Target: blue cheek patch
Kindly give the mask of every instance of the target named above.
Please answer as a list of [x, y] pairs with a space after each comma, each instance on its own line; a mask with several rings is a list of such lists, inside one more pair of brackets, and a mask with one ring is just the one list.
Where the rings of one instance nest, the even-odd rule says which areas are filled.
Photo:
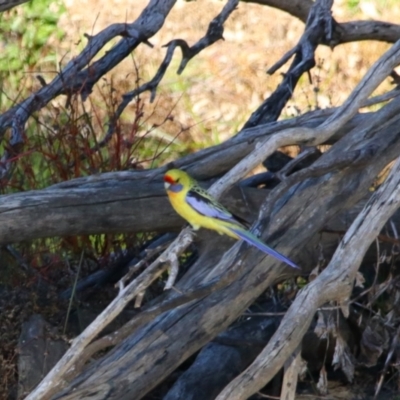
[[183, 185], [181, 184], [174, 184], [170, 186], [169, 189], [172, 192], [177, 193], [183, 190]]

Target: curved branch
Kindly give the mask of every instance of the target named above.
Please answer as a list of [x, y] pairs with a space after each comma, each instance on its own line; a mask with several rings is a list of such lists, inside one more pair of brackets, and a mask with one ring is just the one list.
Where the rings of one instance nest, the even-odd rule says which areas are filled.
[[[103, 358], [90, 364], [65, 390], [57, 395], [58, 399], [80, 399], [90, 395], [99, 398], [108, 395], [111, 400], [125, 397], [140, 399], [174, 370], [188, 357], [232, 323], [267, 287], [283, 277], [282, 271], [274, 260], [238, 243], [216, 264], [215, 258], [209, 259], [207, 254], [189, 269], [189, 273], [177, 284], [177, 289], [182, 292], [201, 283], [206, 283], [218, 276], [222, 277], [233, 269], [238, 270], [239, 276], [230, 284], [208, 295], [202, 300], [195, 301], [160, 316], [128, 337]], [[400, 140], [397, 115], [377, 131], [372, 132], [367, 129], [355, 130], [334, 146], [336, 152], [341, 153], [355, 150], [365, 141], [367, 146], [375, 143], [375, 151], [371, 153], [369, 168], [346, 168], [329, 173], [328, 177], [310, 178], [290, 190], [269, 215], [261, 214], [259, 230], [264, 232], [261, 238], [296, 261], [295, 254], [301, 251], [317, 235], [324, 223], [337, 213], [359, 201], [370, 186], [371, 181], [386, 163], [400, 153]], [[217, 256], [221, 257], [221, 250], [216, 247]], [[319, 161], [330, 156], [326, 152]], [[143, 358], [144, 352], [151, 356]], [[343, 197], [347, 200], [344, 206]]]
[[229, 0], [218, 16], [213, 19], [210, 23], [206, 35], [202, 38], [193, 46], [189, 47], [186, 41], [182, 39], [176, 39], [171, 41], [162, 47], [167, 47], [167, 52], [158, 70], [153, 78], [138, 88], [130, 92], [123, 95], [123, 100], [119, 105], [116, 111], [112, 117], [105, 138], [92, 150], [96, 150], [104, 146], [110, 140], [115, 129], [116, 124], [122, 113], [131, 101], [140, 94], [150, 90], [151, 95], [150, 102], [154, 101], [158, 85], [163, 77], [172, 59], [176, 47], [179, 46], [182, 52], [182, 59], [179, 67], [177, 73], [181, 74], [189, 61], [200, 52], [220, 39], [223, 39], [224, 23], [232, 12], [236, 9], [238, 0]]
[[286, 54], [266, 72], [271, 75], [294, 55], [295, 56], [287, 72], [285, 73], [282, 81], [272, 95], [267, 98], [252, 114], [248, 121], [244, 124], [244, 128], [255, 126], [264, 123], [277, 120], [288, 100], [291, 98], [297, 83], [303, 74], [310, 71], [315, 65], [315, 52], [318, 46], [323, 43], [331, 43], [333, 40], [333, 27], [336, 23], [333, 19], [331, 14], [332, 0], [316, 0], [310, 10], [304, 32], [296, 46]]
[[310, 10], [314, 3], [312, 0], [241, 0], [241, 2], [248, 3], [254, 3], [258, 4], [272, 7], [281, 10], [290, 14], [291, 15], [296, 17], [305, 23], [309, 14]]
[[317, 145], [325, 142], [352, 117], [354, 116], [360, 107], [372, 93], [400, 62], [400, 41], [398, 41], [377, 61], [373, 65], [341, 107], [338, 108], [325, 122], [315, 129], [307, 128], [290, 128], [271, 136], [262, 144], [227, 173], [222, 180], [218, 181], [210, 190], [213, 195], [218, 196], [240, 179], [246, 175], [266, 158], [279, 148], [290, 144]]
[[0, 0], [0, 12], [3, 12], [15, 7], [21, 4], [25, 3], [30, 0]]
[[336, 301], [341, 304], [345, 315], [349, 312], [344, 304], [348, 301], [357, 271], [368, 248], [375, 239], [387, 221], [400, 205], [400, 158], [398, 158], [386, 181], [372, 197], [348, 230], [327, 268], [313, 281], [300, 292], [284, 317], [279, 328], [265, 348], [251, 365], [225, 388], [216, 399], [219, 400], [241, 400], [249, 397], [268, 383], [283, 366], [285, 362], [296, 349], [300, 343], [312, 320], [318, 307], [329, 301]]
[[[169, 12], [177, 0], [166, 0], [161, 2], [157, 0], [151, 0], [136, 21], [130, 24], [120, 23], [111, 25], [96, 35], [89, 38], [89, 42], [81, 54], [70, 61], [52, 82], [42, 88], [17, 105], [11, 108], [0, 116], [0, 138], [4, 135], [5, 129], [11, 126], [16, 117], [23, 125], [32, 113], [41, 109], [52, 99], [61, 94], [68, 94], [78, 92], [84, 97], [90, 93], [94, 84], [107, 72], [120, 62], [135, 48], [141, 43], [145, 42], [161, 28]], [[90, 65], [89, 64], [95, 56], [104, 46], [108, 42], [116, 36], [125, 36], [118, 44], [99, 60]]]
[[[351, 42], [369, 40], [373, 40], [393, 43], [400, 39], [400, 25], [381, 21], [353, 21], [336, 24], [334, 28], [334, 35], [337, 40], [334, 46]], [[240, 0], [245, 3], [254, 3], [272, 7], [288, 13], [306, 23], [311, 8], [315, 2], [308, 0]]]
[[[156, 231], [162, 231], [181, 228], [183, 222], [170, 207], [161, 183], [161, 177], [167, 167], [154, 170], [135, 172], [116, 172], [75, 179], [57, 184], [40, 191], [30, 191], [0, 196], [0, 243], [10, 243], [42, 237], [57, 236], [70, 236], [76, 234], [112, 233]], [[323, 123], [335, 109], [311, 112], [290, 120], [282, 121], [244, 130], [238, 135], [219, 145], [202, 150], [174, 162], [174, 166], [184, 169], [200, 180], [208, 180], [225, 173], [244, 157], [253, 151], [259, 142], [274, 133], [290, 127], [315, 127]], [[375, 125], [377, 118], [376, 113], [364, 113], [356, 116], [346, 124], [336, 134], [335, 141], [353, 128], [362, 124]], [[26, 223], [35, 219], [35, 225]]]
[[[314, 191], [310, 189], [310, 179], [300, 183], [290, 196], [297, 197], [293, 202], [287, 200], [279, 205], [268, 217], [275, 218], [275, 230], [279, 225], [279, 232], [286, 231], [286, 247], [290, 241], [292, 250], [304, 245], [305, 240], [309, 240], [313, 231], [306, 230], [304, 225], [311, 226], [311, 219], [314, 219], [314, 229], [318, 230], [322, 223], [320, 216], [315, 214], [315, 210], [322, 208], [321, 203], [331, 205], [323, 210], [325, 217], [331, 216], [341, 208], [342, 204], [336, 204], [336, 208], [332, 206], [332, 200], [322, 197], [341, 196], [349, 190], [348, 181], [355, 181], [359, 186], [362, 180], [364, 186], [372, 179], [388, 160], [381, 157], [383, 150], [387, 157], [392, 157], [394, 153], [398, 154], [399, 141], [397, 131], [393, 126], [398, 126], [398, 116], [394, 116], [373, 135], [369, 129], [352, 131], [330, 152], [321, 157], [317, 162], [323, 163], [325, 159], [329, 159], [336, 152], [353, 154], [352, 151], [357, 150], [359, 142], [367, 147], [371, 147], [369, 168], [346, 168], [335, 171], [330, 180], [331, 190], [326, 189], [327, 184], [323, 178], [314, 178], [314, 184], [325, 186], [325, 192], [321, 191], [318, 199], [311, 200], [308, 196], [313, 196]], [[210, 273], [202, 275], [201, 281], [206, 282], [219, 275], [223, 276], [230, 268], [240, 271], [244, 276], [225, 288], [208, 296], [203, 304], [193, 304], [190, 308], [197, 308], [195, 315], [199, 317], [196, 322], [202, 324], [206, 318], [208, 325], [212, 321], [219, 329], [208, 330], [194, 343], [191, 339], [191, 335], [182, 336], [179, 345], [181, 350], [171, 349], [167, 356], [158, 354], [165, 360], [171, 358], [167, 368], [162, 368], [163, 374], [168, 373], [185, 357], [181, 354], [182, 350], [186, 356], [191, 352], [196, 351], [204, 342], [224, 328], [259, 294], [280, 275], [276, 269], [276, 274], [271, 273], [271, 269], [266, 269], [260, 261], [261, 255], [257, 253], [256, 258], [251, 260], [252, 270], [244, 260], [251, 261], [247, 258], [236, 260], [236, 253], [238, 246], [237, 244]], [[73, 343], [70, 349], [40, 385], [28, 399], [38, 398], [34, 395], [47, 393], [48, 389], [55, 384], [61, 383], [75, 363], [84, 349], [90, 342], [124, 307], [131, 299], [142, 293], [145, 289], [166, 267], [159, 262], [175, 259], [173, 254], [179, 254], [180, 249], [188, 245], [192, 239], [192, 233], [188, 231], [182, 231], [179, 237], [147, 271], [131, 282], [107, 308]], [[380, 81], [400, 56], [400, 42], [383, 56], [370, 70], [366, 76], [371, 81], [362, 81], [345, 104], [336, 111], [337, 120], [331, 117], [319, 129], [306, 131], [310, 133], [321, 133], [324, 140], [334, 132], [329, 127], [337, 128], [346, 121]], [[177, 312], [172, 313], [173, 317], [179, 320], [172, 322], [168, 320], [166, 330], [174, 326], [174, 333], [170, 332], [165, 335], [171, 340], [175, 342], [177, 333], [182, 335], [181, 330], [177, 329], [178, 324], [186, 331], [185, 318], [189, 318], [191, 324], [190, 329], [195, 330], [199, 336], [198, 326], [190, 318], [193, 312], [188, 313], [186, 308], [181, 308], [182, 316]], [[151, 380], [151, 385], [155, 385], [162, 377], [159, 370], [160, 365], [155, 368], [154, 363], [160, 364], [157, 358], [153, 358], [148, 366], [152, 371], [152, 375], [147, 371], [147, 380], [142, 382], [142, 386], [135, 382], [135, 389], [128, 389], [141, 393], [145, 393], [144, 385], [149, 389]], [[91, 382], [84, 378], [86, 373], [93, 375], [92, 366], [79, 377], [78, 382], [83, 383], [81, 388], [75, 388], [74, 393], [75, 398], [84, 397], [88, 390], [92, 392]], [[229, 306], [230, 318], [226, 315], [228, 304], [234, 292], [235, 299], [240, 299], [241, 306], [236, 308], [235, 314]], [[225, 178], [210, 189], [216, 194], [220, 194], [229, 184], [229, 180]], [[250, 156], [238, 164], [243, 168], [242, 173], [254, 161], [254, 157]], [[264, 233], [266, 221], [264, 208], [257, 228]], [[362, 191], [352, 188], [351, 195], [353, 201], [361, 196]], [[298, 216], [308, 207], [312, 207], [314, 215], [310, 212], [306, 212], [307, 222]], [[150, 339], [144, 345], [147, 351], [151, 351], [148, 347], [150, 343], [158, 348], [157, 339]], [[140, 371], [130, 375], [131, 382], [143, 371], [143, 361], [140, 360]], [[187, 280], [184, 284], [192, 286], [200, 278], [195, 276], [193, 280]], [[183, 341], [190, 341], [190, 350], [182, 348]], [[266, 261], [271, 268], [277, 261], [268, 258]], [[119, 352], [118, 347], [107, 356], [115, 360], [114, 352]], [[143, 350], [140, 346], [134, 347], [132, 351], [138, 351], [141, 355]], [[155, 325], [157, 338], [160, 328], [156, 320]], [[102, 375], [101, 368], [107, 367], [103, 362], [99, 369], [98, 373]], [[223, 309], [215, 313], [216, 304]], [[356, 174], [358, 179], [353, 179], [348, 175]], [[317, 136], [312, 136], [315, 141], [322, 140]], [[150, 332], [147, 327], [145, 336], [149, 337]], [[269, 280], [259, 278], [267, 274]], [[250, 285], [253, 289], [250, 294], [247, 289]], [[380, 134], [385, 136], [386, 140], [382, 141]], [[119, 396], [121, 392], [116, 391], [114, 396]], [[346, 193], [348, 202], [350, 197], [350, 193]], [[234, 179], [238, 179], [242, 176], [238, 174]], [[107, 376], [107, 381], [115, 379]], [[290, 232], [284, 229], [291, 226]], [[255, 284], [254, 279], [262, 284]], [[275, 135], [268, 141], [280, 135]], [[336, 289], [335, 296], [339, 295]], [[218, 317], [211, 318], [212, 314]], [[197, 309], [202, 306], [202, 311]], [[241, 296], [237, 296], [240, 290]], [[122, 370], [119, 365], [118, 371]], [[283, 135], [288, 131], [283, 131]], [[226, 175], [230, 179], [230, 174]], [[328, 284], [333, 282], [323, 282]]]
[[223, 38], [224, 24], [227, 19], [230, 15], [237, 7], [239, 0], [228, 0], [219, 15], [212, 20], [209, 25], [206, 35], [191, 47], [187, 46], [181, 46], [183, 55], [182, 60], [177, 73], [181, 74], [187, 64], [195, 55], [199, 54], [202, 50], [211, 45], [217, 41]]

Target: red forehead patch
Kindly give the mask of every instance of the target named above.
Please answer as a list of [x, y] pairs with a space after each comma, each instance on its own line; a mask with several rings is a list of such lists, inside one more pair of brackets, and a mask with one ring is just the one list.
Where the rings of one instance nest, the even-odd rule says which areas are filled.
[[164, 176], [164, 181], [171, 184], [175, 184], [176, 182], [171, 176], [167, 175]]

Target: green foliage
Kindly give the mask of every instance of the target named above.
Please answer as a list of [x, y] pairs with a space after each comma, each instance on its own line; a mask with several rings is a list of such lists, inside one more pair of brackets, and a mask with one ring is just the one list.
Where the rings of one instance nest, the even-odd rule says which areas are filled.
[[344, 4], [347, 4], [347, 7], [353, 12], [355, 12], [359, 6], [359, 2], [361, 1], [357, 0], [349, 0]]
[[52, 1], [48, 0], [36, 0], [23, 5], [19, 6], [1, 15], [0, 26], [0, 43], [2, 43], [0, 66], [0, 73], [10, 72], [9, 73], [34, 68], [38, 63], [50, 62], [55, 63], [55, 53], [49, 45], [49, 39], [52, 37], [59, 39], [63, 38], [64, 33], [57, 25], [59, 18], [67, 10], [61, 0]]
[[57, 43], [64, 35], [63, 30], [58, 27], [58, 21], [60, 17], [66, 10], [62, 0], [36, 0], [14, 8], [4, 13], [0, 13], [0, 50], [1, 54], [0, 63], [0, 112], [6, 111], [18, 98], [25, 97], [31, 90], [33, 79], [29, 72], [53, 71], [53, 75], [57, 68]]

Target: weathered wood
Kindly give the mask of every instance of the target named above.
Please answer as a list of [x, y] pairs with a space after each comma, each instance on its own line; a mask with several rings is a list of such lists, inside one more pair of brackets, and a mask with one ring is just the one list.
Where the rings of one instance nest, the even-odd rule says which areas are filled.
[[295, 400], [298, 377], [300, 374], [302, 368], [301, 351], [299, 346], [291, 357], [286, 361], [284, 368], [285, 372], [282, 384], [282, 390], [280, 400]]
[[190, 368], [182, 374], [164, 398], [164, 400], [189, 399], [192, 400], [213, 400], [222, 389], [236, 376], [253, 361], [263, 347], [272, 336], [278, 325], [280, 318], [256, 317], [252, 318], [247, 318], [228, 331], [221, 334], [212, 342], [203, 348]]
[[291, 353], [297, 348], [313, 318], [317, 309], [326, 302], [333, 301], [338, 302], [344, 315], [348, 317], [348, 301], [353, 287], [356, 274], [361, 263], [365, 252], [389, 218], [400, 205], [400, 157], [399, 157], [385, 182], [379, 190], [375, 193], [347, 232], [328, 267], [313, 281], [300, 292], [283, 319], [279, 329], [263, 351], [251, 365], [219, 394], [216, 400], [239, 400], [247, 398], [264, 386], [278, 371]]
[[[172, 209], [166, 197], [161, 178], [165, 168], [140, 172], [117, 172], [76, 179], [55, 185], [44, 190], [32, 191], [0, 196], [0, 244], [16, 242], [44, 237], [81, 235], [82, 234], [163, 231], [181, 227], [183, 222]], [[198, 178], [209, 179], [225, 172], [253, 150], [257, 143], [265, 137], [288, 127], [300, 126], [315, 127], [332, 114], [333, 110], [325, 110], [306, 114], [292, 120], [268, 124], [255, 128], [244, 130], [237, 136], [220, 145], [215, 146], [175, 161], [174, 166], [184, 168]], [[335, 135], [334, 141], [338, 140], [349, 130], [363, 123], [373, 124], [374, 113], [357, 115]]]
[[[232, 284], [210, 294], [202, 300], [197, 300], [159, 317], [125, 340], [101, 360], [93, 363], [67, 388], [54, 398], [61, 399], [79, 399], [90, 394], [95, 398], [123, 399], [128, 398], [140, 399], [184, 360], [223, 330], [270, 285], [283, 277], [281, 270], [276, 268], [277, 262], [248, 247], [240, 252], [240, 259], [235, 258], [236, 245], [232, 251], [226, 253], [218, 266], [208, 265], [206, 260], [193, 266], [184, 280], [177, 285], [178, 290], [183, 291], [213, 276], [237, 269], [240, 275]], [[257, 229], [264, 232], [263, 239], [295, 260], [305, 245], [321, 230], [325, 223], [344, 209], [356, 204], [366, 193], [373, 180], [382, 168], [400, 153], [400, 138], [399, 115], [392, 116], [384, 122], [379, 121], [379, 129], [373, 125], [361, 127], [352, 131], [334, 146], [317, 161], [315, 166], [322, 168], [333, 159], [342, 159], [347, 155], [354, 157], [354, 162], [319, 177], [311, 177], [294, 185], [274, 206], [269, 215], [265, 215]], [[285, 275], [294, 274], [294, 270], [285, 270]], [[212, 274], [206, 277], [208, 268], [213, 269]], [[387, 109], [395, 109], [395, 103]], [[386, 110], [381, 110], [381, 118]]]
[[28, 2], [30, 0], [0, 0], [0, 12], [3, 12], [8, 10], [21, 4]]
[[69, 345], [63, 340], [52, 338], [50, 331], [55, 329], [49, 326], [45, 321], [41, 315], [33, 315], [28, 321], [23, 324], [18, 346], [18, 373], [19, 377], [18, 386], [18, 398], [25, 396], [34, 388], [53, 367], [59, 359], [65, 352]]
[[[375, 21], [354, 21], [341, 23], [334, 26], [334, 35], [337, 41], [336, 45], [357, 41], [372, 40], [394, 43], [400, 38], [400, 25], [390, 23], [383, 21]], [[310, 9], [314, 3], [313, 1], [309, 0], [241, 0], [244, 2], [255, 3], [276, 8], [286, 12], [300, 19], [301, 21], [306, 22]]]
[[[164, 377], [190, 354], [228, 325], [263, 290], [280, 277], [279, 271], [269, 269], [276, 264], [275, 260], [264, 259], [253, 251], [241, 253], [242, 259], [233, 263], [235, 254], [232, 250], [216, 268], [206, 259], [202, 265], [197, 265], [200, 274], [191, 275], [177, 287], [183, 291], [194, 283], [203, 281], [206, 271], [213, 269], [210, 276], [220, 273], [223, 278], [226, 269], [237, 270], [240, 275], [238, 280], [206, 296], [204, 300], [195, 299], [188, 306], [183, 306], [158, 318], [140, 331], [136, 338], [129, 338], [122, 344], [118, 346], [102, 361], [93, 364], [74, 382], [75, 388], [71, 395], [67, 392], [66, 398], [85, 397], [138, 398]], [[385, 124], [377, 125], [378, 118], [369, 126], [359, 130], [364, 136], [353, 133], [351, 138], [345, 138], [348, 147], [343, 147], [343, 142], [315, 163], [315, 170], [311, 167], [284, 182], [270, 199], [270, 205], [264, 207], [263, 214], [266, 219], [257, 225], [259, 233], [264, 231], [267, 220], [271, 222], [269, 230], [265, 235], [272, 245], [300, 253], [322, 227], [321, 215], [332, 218], [341, 209], [355, 203], [363, 193], [354, 193], [349, 190], [365, 190], [372, 179], [372, 175], [399, 151], [398, 139], [393, 137], [393, 132], [399, 121], [391, 116], [387, 120], [392, 131], [385, 132], [385, 140], [389, 139], [389, 143], [378, 143], [370, 139], [379, 136], [378, 132]], [[310, 144], [324, 143], [340, 125], [352, 117], [360, 106], [361, 92], [368, 93], [390, 73], [386, 70], [395, 66], [395, 57], [389, 64], [383, 59], [378, 79], [373, 79], [373, 73], [362, 82], [353, 97], [349, 99], [344, 107], [317, 130], [304, 130], [300, 132], [287, 132], [279, 146], [288, 145], [291, 139], [296, 138], [295, 143]], [[193, 157], [188, 169], [192, 167], [203, 173], [211, 170], [213, 175], [204, 174], [206, 178], [227, 170], [227, 161], [233, 165], [243, 158], [243, 154], [253, 143], [243, 142], [241, 151], [234, 154], [224, 153], [230, 157], [222, 158], [220, 153], [209, 153], [210, 159]], [[81, 338], [76, 339], [67, 354], [66, 363], [61, 363], [61, 375], [57, 375], [57, 371], [45, 381], [40, 393], [45, 393], [48, 384], [61, 384], [67, 367], [73, 369], [75, 364], [67, 363], [79, 356], [80, 352], [101, 330], [99, 324]], [[279, 147], [265, 142], [251, 163], [247, 163], [248, 172], [261, 161], [262, 154]], [[162, 171], [156, 171], [153, 175], [141, 176], [149, 182], [160, 181]], [[121, 294], [122, 300], [114, 307], [120, 310], [129, 299]], [[338, 194], [347, 198], [346, 204], [339, 203]], [[59, 185], [55, 190], [67, 190], [68, 185]], [[105, 183], [106, 190], [113, 190], [112, 184]], [[224, 183], [227, 187], [234, 182], [226, 179]], [[115, 317], [115, 312], [109, 319], [103, 318], [104, 323]], [[243, 168], [237, 176], [241, 177], [245, 175]], [[52, 376], [59, 378], [50, 383]], [[289, 191], [283, 195], [282, 187]], [[123, 173], [119, 178], [129, 176]], [[107, 178], [102, 176], [103, 184]], [[316, 192], [321, 198], [315, 198]], [[230, 170], [232, 174], [239, 172]]]
[[303, 74], [309, 72], [315, 65], [315, 51], [318, 46], [323, 43], [333, 43], [333, 31], [334, 21], [330, 11], [334, 0], [317, 0], [310, 9], [307, 19], [305, 30], [298, 43], [267, 71], [268, 74], [272, 74], [290, 59], [293, 59], [290, 66], [283, 76], [283, 80], [271, 96], [268, 97], [257, 109], [245, 123], [244, 128], [258, 125], [264, 123], [277, 120], [288, 100], [291, 98], [298, 81]]
[[[141, 231], [147, 224], [150, 228], [154, 222], [157, 230], [161, 230], [178, 225], [179, 220], [167, 203], [161, 182], [147, 182], [143, 180], [137, 183], [133, 180], [132, 182], [120, 182], [108, 188], [57, 189], [46, 191], [35, 191], [8, 196], [1, 196], [0, 201], [1, 236], [0, 243], [6, 243], [42, 237], [109, 232], [120, 232], [124, 225], [122, 231], [129, 232]], [[162, 210], [154, 221], [152, 210]]]
[[[192, 365], [182, 374], [163, 398], [165, 400], [185, 399], [198, 400], [213, 400], [221, 390], [224, 382], [228, 383], [236, 376], [246, 368], [246, 364], [258, 355], [260, 347], [263, 343], [267, 343], [279, 324], [282, 318], [276, 311], [276, 304], [272, 305], [268, 303], [254, 306], [255, 314], [251, 312], [238, 323], [217, 337], [200, 351]], [[302, 341], [302, 350], [296, 359], [291, 357], [289, 362], [292, 375], [285, 374], [282, 384], [282, 399], [294, 398], [296, 391], [296, 383], [299, 372], [304, 372], [305, 364], [308, 372], [312, 374], [318, 373], [324, 364], [328, 366], [332, 364], [338, 336], [351, 346], [348, 351], [354, 350], [355, 336], [346, 319], [336, 310], [319, 311], [319, 325], [311, 326]], [[267, 392], [271, 396], [279, 396], [281, 376], [278, 374], [277, 378], [279, 386], [276, 393]], [[295, 362], [294, 366], [290, 361]], [[266, 315], [272, 311], [271, 315]], [[293, 397], [284, 397], [288, 395]]]

